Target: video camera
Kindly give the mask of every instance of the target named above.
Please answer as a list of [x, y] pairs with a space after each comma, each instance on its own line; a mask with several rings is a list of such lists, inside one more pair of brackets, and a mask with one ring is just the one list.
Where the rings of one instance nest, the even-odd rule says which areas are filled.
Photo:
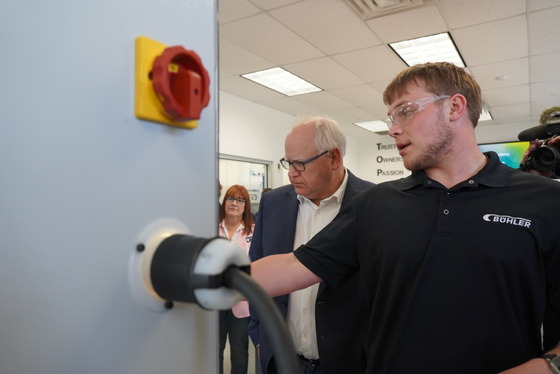
[[549, 119], [544, 124], [530, 128], [519, 133], [518, 138], [521, 141], [531, 141], [535, 139], [544, 139], [543, 145], [537, 148], [527, 156], [525, 160], [521, 165], [521, 169], [526, 171], [531, 170], [544, 171], [551, 170], [556, 176], [560, 175], [560, 144], [552, 145], [547, 145], [548, 141], [560, 133], [560, 111], [550, 113]]

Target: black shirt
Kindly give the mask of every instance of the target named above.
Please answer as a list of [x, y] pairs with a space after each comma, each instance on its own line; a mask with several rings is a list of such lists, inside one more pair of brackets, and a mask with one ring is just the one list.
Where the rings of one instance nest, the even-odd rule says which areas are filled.
[[[371, 309], [368, 343], [368, 374], [433, 373], [477, 374], [498, 372], [525, 362], [541, 353], [541, 327], [546, 309], [551, 321], [560, 321], [560, 183], [512, 169], [502, 164], [495, 153], [489, 152], [489, 163], [476, 175], [449, 190], [420, 171], [400, 180], [379, 184], [359, 195], [324, 230], [295, 252], [298, 259], [332, 287], [338, 287], [360, 267], [365, 278], [368, 304]], [[548, 332], [548, 339], [560, 341], [558, 331]]]

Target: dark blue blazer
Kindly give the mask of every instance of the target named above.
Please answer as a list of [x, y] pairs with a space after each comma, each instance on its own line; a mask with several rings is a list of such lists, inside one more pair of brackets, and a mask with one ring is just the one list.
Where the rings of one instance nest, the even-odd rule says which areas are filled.
[[[322, 374], [362, 373], [366, 365], [366, 333], [368, 329], [369, 312], [366, 305], [365, 290], [360, 271], [341, 287], [336, 292], [324, 283], [320, 284], [316, 305], [316, 329]], [[256, 224], [250, 249], [250, 257], [252, 261], [274, 254], [289, 253], [293, 250], [299, 202], [293, 186], [286, 185], [267, 192], [262, 197], [256, 219]], [[251, 310], [251, 321], [249, 325], [249, 334], [255, 346], [259, 345], [262, 374], [271, 374], [276, 372], [272, 349], [268, 340], [260, 326], [260, 321], [254, 310]], [[347, 170], [348, 180], [341, 209], [353, 199], [359, 192], [372, 186], [372, 183], [359, 179]], [[284, 318], [287, 316], [289, 296], [286, 295], [274, 298]]]

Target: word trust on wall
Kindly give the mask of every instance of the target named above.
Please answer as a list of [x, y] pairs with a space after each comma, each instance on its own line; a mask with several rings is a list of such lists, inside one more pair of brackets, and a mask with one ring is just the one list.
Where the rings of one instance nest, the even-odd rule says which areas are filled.
[[[403, 169], [402, 157], [398, 156], [386, 156], [378, 155], [376, 158], [376, 162], [379, 164], [383, 164], [385, 166], [383, 168], [377, 168], [377, 176], [404, 176], [405, 172]], [[396, 149], [396, 144], [387, 144], [377, 143], [377, 149], [385, 151], [386, 150], [392, 150]], [[385, 168], [386, 164], [387, 168]]]

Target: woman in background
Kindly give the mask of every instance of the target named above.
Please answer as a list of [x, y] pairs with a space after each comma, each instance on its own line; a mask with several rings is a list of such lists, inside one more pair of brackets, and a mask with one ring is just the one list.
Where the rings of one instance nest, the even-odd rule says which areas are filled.
[[[250, 198], [247, 189], [240, 185], [233, 185], [226, 192], [220, 208], [219, 222], [219, 236], [234, 242], [245, 249], [248, 254], [254, 229], [254, 220], [250, 208]], [[236, 304], [232, 309], [220, 312], [219, 328], [220, 332], [220, 374], [223, 374], [223, 361], [226, 338], [229, 338], [231, 366], [231, 374], [246, 374], [248, 367], [248, 334], [247, 329], [249, 321], [249, 310], [247, 302], [243, 301]]]

